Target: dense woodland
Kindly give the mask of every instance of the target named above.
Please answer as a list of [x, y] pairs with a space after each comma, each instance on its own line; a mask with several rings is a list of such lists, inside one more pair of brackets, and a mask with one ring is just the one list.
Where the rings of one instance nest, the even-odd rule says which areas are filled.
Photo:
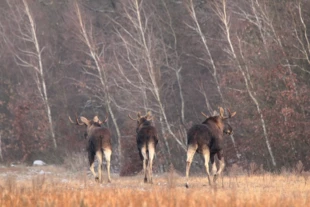
[[[157, 127], [159, 140], [155, 162], [155, 172], [167, 171], [171, 166], [184, 173], [186, 156], [186, 132], [192, 124], [204, 122], [201, 112], [211, 115], [221, 106], [238, 114], [229, 120], [235, 135], [225, 137], [225, 157], [227, 166], [237, 164], [245, 168], [253, 167], [253, 163], [265, 170], [270, 171], [294, 168], [300, 160], [307, 171], [310, 167], [310, 0], [236, 0], [232, 1], [218, 0], [69, 0], [0, 0], [0, 159], [3, 164], [15, 161], [30, 163], [35, 159], [45, 159], [46, 163], [61, 164], [65, 158], [75, 153], [82, 153], [86, 158], [84, 133], [85, 129], [71, 124], [67, 117], [84, 116], [90, 119], [96, 115], [103, 119], [108, 116], [109, 120], [106, 126], [112, 131], [113, 137], [112, 167], [114, 172], [124, 175], [133, 173], [141, 167], [135, 141], [135, 123], [126, 116], [151, 111], [154, 117], [153, 124]], [[201, 158], [197, 156], [193, 168], [204, 169]]]

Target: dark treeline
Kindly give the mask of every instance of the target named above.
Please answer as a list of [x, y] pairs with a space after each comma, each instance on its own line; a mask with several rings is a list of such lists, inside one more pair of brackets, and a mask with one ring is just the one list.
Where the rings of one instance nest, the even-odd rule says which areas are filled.
[[62, 163], [64, 158], [74, 152], [81, 152], [85, 147], [84, 130], [70, 124], [68, 117], [84, 116], [90, 119], [96, 115], [103, 119], [109, 117], [107, 125], [112, 131], [113, 152], [111, 165], [115, 172], [129, 174], [135, 171], [134, 161], [139, 159], [135, 141], [135, 123], [128, 118], [128, 114], [152, 112], [153, 122], [160, 134], [154, 171], [166, 171], [171, 164], [184, 173], [186, 156], [186, 132], [192, 124], [201, 123], [204, 119], [201, 112], [212, 116], [219, 106], [236, 111], [237, 115], [229, 121], [234, 129], [234, 136], [225, 136], [225, 157], [227, 166], [236, 163], [246, 168], [253, 162], [267, 170], [279, 170], [283, 167], [294, 168], [299, 160], [309, 169], [310, 105], [310, 2], [306, 0], [284, 0], [280, 1], [260, 0], [211, 1], [197, 0], [127, 0], [75, 0], [1, 0], [0, 5], [0, 138], [0, 157], [3, 163], [9, 163], [13, 161], [30, 162], [41, 157], [51, 163]]

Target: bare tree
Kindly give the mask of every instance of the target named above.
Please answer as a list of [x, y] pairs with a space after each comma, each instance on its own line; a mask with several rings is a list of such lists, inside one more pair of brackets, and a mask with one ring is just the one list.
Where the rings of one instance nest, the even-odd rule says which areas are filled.
[[[160, 21], [166, 25], [167, 25], [167, 29], [165, 30], [173, 40], [170, 46], [169, 46], [163, 41], [165, 37], [161, 37], [161, 42], [163, 53], [165, 57], [165, 66], [172, 71], [175, 75], [176, 80], [178, 87], [178, 93], [180, 100], [181, 104], [180, 111], [181, 118], [181, 122], [184, 126], [185, 122], [185, 100], [182, 87], [182, 75], [181, 73], [183, 69], [179, 62], [180, 56], [177, 49], [178, 41], [177, 35], [173, 24], [173, 20], [166, 2], [163, 0], [161, 1], [165, 9], [165, 13], [166, 15], [161, 18], [160, 17]], [[173, 61], [170, 60], [173, 59]]]
[[[297, 17], [292, 14], [292, 17], [296, 19], [296, 23], [295, 21], [293, 21], [294, 25], [294, 34], [297, 41], [296, 47], [297, 51], [301, 54], [302, 59], [306, 60], [308, 63], [309, 65], [310, 63], [310, 47], [309, 34], [307, 26], [305, 22], [305, 18], [302, 9], [302, 3], [300, 2], [292, 9], [297, 9], [298, 11], [298, 17]], [[296, 67], [306, 73], [310, 74], [310, 70], [306, 69], [308, 68], [300, 67], [299, 65], [295, 65]], [[299, 21], [300, 27], [297, 22], [298, 22], [299, 19]]]
[[[241, 9], [241, 12], [237, 14], [242, 18], [246, 20], [257, 27], [260, 37], [262, 40], [266, 55], [269, 60], [273, 59], [272, 58], [269, 53], [269, 46], [270, 42], [275, 42], [278, 47], [283, 55], [282, 57], [284, 64], [282, 63], [283, 67], [287, 69], [288, 73], [288, 79], [292, 82], [295, 95], [298, 97], [298, 92], [291, 63], [288, 57], [288, 52], [285, 48], [281, 35], [281, 31], [278, 31], [276, 27], [273, 19], [274, 11], [269, 5], [265, 5], [263, 2], [256, 0], [252, 0], [248, 3], [251, 10], [250, 12]], [[252, 89], [253, 87], [251, 80], [250, 82]]]
[[[225, 101], [220, 84], [219, 85], [218, 69], [216, 65], [208, 44], [208, 40], [206, 36], [203, 32], [199, 22], [199, 20], [196, 14], [195, 4], [194, 6], [193, 0], [189, 0], [187, 6], [187, 8], [191, 17], [193, 21], [193, 25], [187, 24], [187, 26], [197, 33], [202, 43], [204, 49], [207, 55], [203, 60], [206, 64], [210, 64], [211, 66], [212, 67], [207, 67], [212, 75], [217, 91], [223, 104], [225, 105]], [[205, 99], [207, 108], [212, 115], [213, 111], [213, 110], [208, 99], [207, 95], [204, 89], [203, 84], [201, 84], [199, 88]], [[236, 146], [235, 140], [233, 135], [230, 136], [232, 142], [238, 159], [240, 158], [240, 155]]]
[[[227, 13], [227, 5], [226, 0], [222, 0], [221, 3], [217, 3], [214, 8], [216, 13], [221, 21], [223, 25], [222, 27], [225, 37], [227, 41], [228, 45], [227, 51], [229, 56], [235, 61], [236, 65], [237, 68], [242, 75], [246, 88], [248, 94], [255, 105], [258, 113], [260, 117], [261, 125], [263, 129], [263, 132], [268, 151], [273, 165], [276, 166], [276, 162], [270, 143], [264, 116], [262, 112], [261, 107], [256, 96], [256, 94], [251, 86], [251, 81], [250, 77], [248, 73], [248, 70], [246, 64], [244, 69], [240, 62], [234, 47], [231, 39], [230, 26], [230, 17]], [[242, 54], [242, 48], [239, 40], [239, 48], [241, 51], [240, 53]]]
[[[104, 103], [111, 118], [115, 128], [117, 136], [118, 144], [118, 152], [121, 156], [121, 146], [120, 142], [121, 134], [115, 115], [115, 113], [112, 108], [112, 97], [109, 86], [108, 79], [108, 69], [105, 63], [105, 56], [104, 49], [104, 43], [102, 47], [98, 47], [104, 42], [104, 38], [100, 43], [96, 42], [95, 38], [93, 36], [93, 28], [91, 23], [85, 21], [79, 5], [76, 0], [74, 3], [74, 10], [76, 14], [78, 30], [78, 36], [80, 40], [86, 47], [87, 51], [84, 52], [90, 57], [93, 64], [88, 65], [85, 69], [84, 73], [92, 77], [99, 82], [102, 89], [97, 97], [100, 100]], [[95, 85], [89, 88], [92, 90], [94, 90], [96, 86]]]
[[46, 79], [47, 79], [46, 74], [47, 67], [45, 67], [44, 61], [43, 52], [46, 47], [41, 45], [38, 36], [38, 29], [36, 25], [35, 19], [28, 2], [24, 0], [20, 3], [9, 1], [7, 0], [7, 4], [8, 4], [11, 10], [10, 11], [11, 23], [15, 24], [14, 29], [16, 29], [12, 38], [16, 37], [21, 43], [14, 51], [13, 39], [5, 38], [7, 44], [12, 50], [14, 54], [15, 61], [17, 65], [24, 68], [28, 68], [31, 72], [37, 87], [37, 89], [45, 107], [46, 115], [48, 119], [49, 126], [52, 140], [55, 148], [57, 148], [57, 144], [54, 129], [50, 103], [48, 95]]
[[0, 155], [1, 161], [3, 161], [3, 157], [2, 148], [2, 133], [0, 130]]
[[[117, 31], [118, 36], [122, 43], [125, 50], [125, 54], [121, 55], [131, 66], [131, 70], [126, 70], [119, 68], [129, 86], [140, 89], [143, 99], [143, 105], [141, 105], [141, 100], [138, 104], [139, 108], [142, 107], [144, 111], [151, 110], [159, 115], [159, 121], [161, 125], [162, 132], [167, 150], [169, 150], [168, 142], [166, 136], [167, 132], [179, 145], [182, 149], [186, 149], [185, 144], [176, 135], [171, 128], [171, 124], [168, 119], [167, 113], [161, 96], [162, 90], [161, 86], [162, 74], [160, 68], [162, 63], [159, 57], [162, 54], [156, 53], [163, 48], [159, 48], [161, 42], [160, 35], [156, 36], [155, 25], [151, 25], [153, 14], [145, 9], [145, 4], [143, 1], [133, 0], [123, 4], [124, 13], [124, 17], [127, 21], [128, 27], [122, 22], [114, 22], [118, 28]], [[131, 76], [134, 72], [135, 77]]]

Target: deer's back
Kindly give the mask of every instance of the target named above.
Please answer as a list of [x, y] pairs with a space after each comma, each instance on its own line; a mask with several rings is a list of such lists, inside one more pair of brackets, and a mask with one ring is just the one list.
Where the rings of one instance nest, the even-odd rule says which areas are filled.
[[155, 144], [156, 145], [158, 143], [157, 132], [155, 127], [148, 125], [150, 126], [145, 126], [141, 127], [137, 134], [137, 142], [138, 146], [143, 144], [147, 144], [151, 142]]
[[96, 151], [102, 148], [111, 148], [111, 135], [110, 131], [106, 128], [102, 127], [97, 127], [88, 135], [89, 141], [89, 147], [90, 145], [93, 149], [94, 147]]
[[221, 149], [222, 149], [222, 133], [219, 128], [215, 125], [197, 124], [192, 126], [189, 130], [187, 135], [187, 139], [188, 145], [197, 145], [198, 147], [197, 152], [201, 153], [203, 148], [208, 147], [211, 151], [217, 151]]

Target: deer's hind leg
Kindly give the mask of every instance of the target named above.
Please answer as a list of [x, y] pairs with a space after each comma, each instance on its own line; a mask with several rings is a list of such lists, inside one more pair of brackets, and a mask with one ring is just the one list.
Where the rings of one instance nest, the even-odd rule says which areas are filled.
[[189, 173], [191, 164], [195, 153], [198, 147], [198, 145], [196, 144], [194, 145], [189, 145], [187, 151], [187, 155], [186, 170], [186, 185], [184, 185], [188, 188], [189, 187], [188, 182], [189, 184]]
[[153, 183], [152, 178], [152, 169], [153, 161], [155, 154], [155, 144], [153, 143], [149, 143], [148, 148], [149, 161], [148, 162], [148, 181], [151, 183]]
[[112, 153], [111, 149], [107, 148], [108, 149], [104, 149], [104, 153], [107, 164], [108, 181], [109, 182], [111, 182], [110, 170], [110, 166], [111, 156]]
[[98, 150], [96, 153], [96, 154], [98, 161], [98, 169], [99, 183], [103, 182], [102, 181], [102, 166], [103, 158], [103, 154], [101, 150]]
[[215, 183], [217, 179], [222, 172], [225, 166], [224, 158], [223, 153], [223, 152], [221, 149], [218, 153], [217, 151], [217, 155], [219, 160], [219, 168], [215, 175], [214, 176], [214, 181]]
[[147, 150], [145, 145], [144, 144], [140, 150], [141, 153], [143, 158], [143, 163], [144, 179], [145, 184], [147, 181], [147, 170], [148, 172], [147, 165], [147, 158], [148, 160], [147, 154]]
[[95, 178], [96, 181], [98, 181], [98, 177], [94, 169], [94, 163], [95, 157], [95, 153], [91, 151], [88, 152], [88, 157], [90, 166], [90, 170]]
[[210, 155], [210, 159], [212, 167], [212, 170], [211, 171], [213, 176], [216, 174], [217, 170], [215, 159], [215, 153], [211, 153]]
[[207, 146], [203, 148], [202, 151], [202, 152], [204, 159], [205, 166], [208, 179], [209, 185], [211, 185], [210, 175], [209, 168], [210, 154], [210, 150]]

